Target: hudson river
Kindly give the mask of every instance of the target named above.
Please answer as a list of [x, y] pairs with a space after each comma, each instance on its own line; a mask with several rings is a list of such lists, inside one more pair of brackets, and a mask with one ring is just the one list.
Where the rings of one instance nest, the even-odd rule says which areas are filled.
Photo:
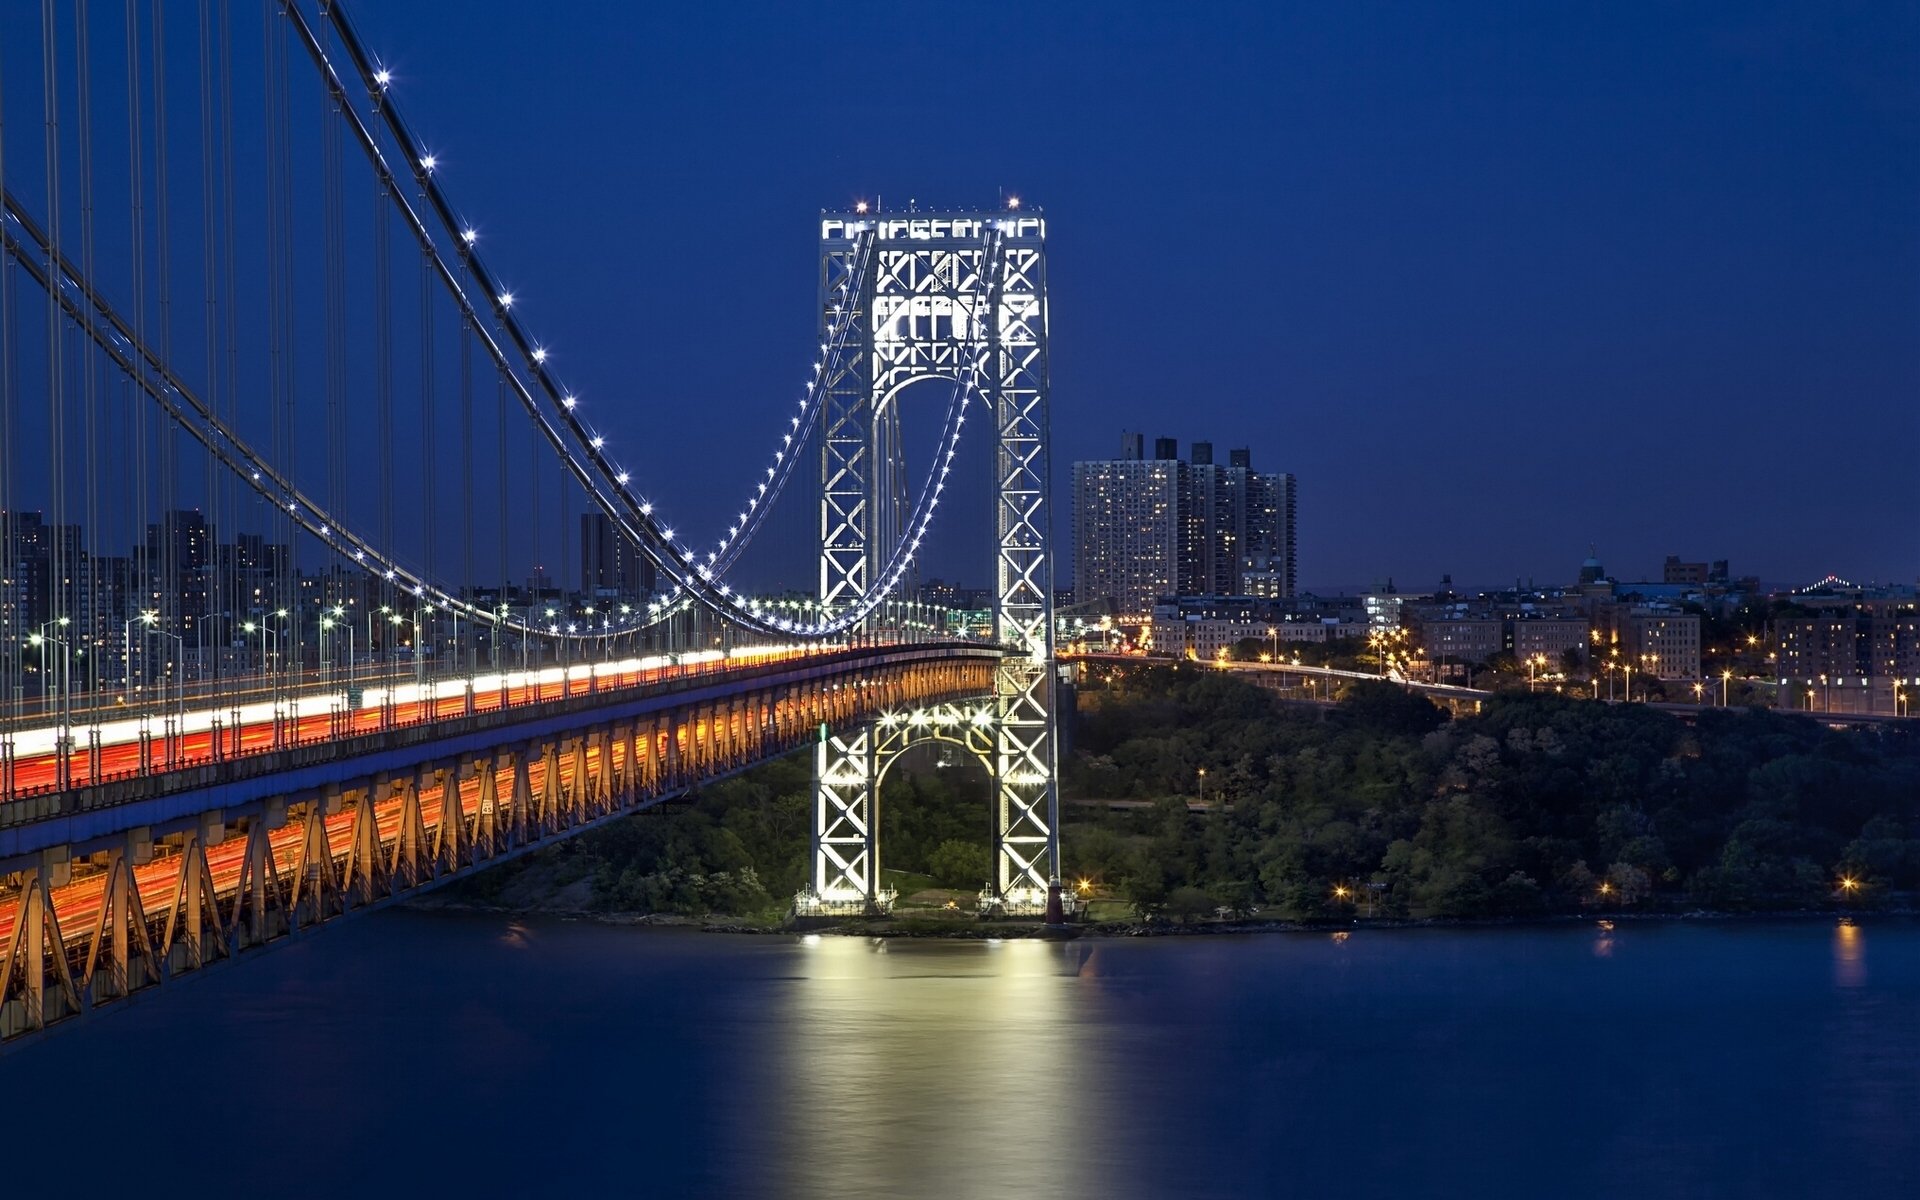
[[0, 1058], [0, 1083], [12, 1112], [0, 1180], [5, 1195], [91, 1194], [316, 1196], [1277, 1197], [1910, 1197], [1920, 1194], [1920, 926], [1911, 922], [1665, 923], [1108, 940], [982, 943], [736, 936], [400, 912], [358, 920], [178, 987]]

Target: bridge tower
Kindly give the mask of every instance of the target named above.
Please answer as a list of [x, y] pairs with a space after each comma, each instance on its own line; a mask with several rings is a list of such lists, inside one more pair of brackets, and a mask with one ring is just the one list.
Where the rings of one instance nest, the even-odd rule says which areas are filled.
[[[903, 512], [912, 485], [901, 453], [900, 402], [908, 387], [930, 380], [951, 381], [963, 414], [979, 401], [992, 421], [991, 486], [995, 548], [993, 634], [1010, 651], [998, 669], [990, 699], [992, 876], [984, 900], [1004, 913], [1060, 915], [1051, 547], [1049, 543], [1048, 348], [1043, 217], [1038, 211], [822, 215], [820, 307], [823, 336], [839, 296], [852, 297], [855, 322], [843, 353], [829, 364], [820, 408], [822, 469], [819, 601], [829, 612], [851, 607], [888, 582], [881, 573], [896, 543], [912, 529]], [[799, 906], [816, 911], [880, 910], [890, 901], [879, 885], [877, 788], [882, 767], [874, 730], [824, 734], [817, 749], [811, 877]], [[930, 502], [937, 504], [950, 464], [937, 461], [925, 479]]]

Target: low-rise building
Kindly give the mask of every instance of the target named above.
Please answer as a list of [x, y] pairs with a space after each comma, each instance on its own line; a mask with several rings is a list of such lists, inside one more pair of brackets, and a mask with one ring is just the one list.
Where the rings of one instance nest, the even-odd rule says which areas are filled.
[[1701, 677], [1700, 617], [1696, 614], [1656, 610], [1635, 610], [1627, 616], [1621, 632], [1622, 650], [1638, 668], [1664, 680], [1693, 680]]
[[1511, 647], [1516, 657], [1523, 662], [1536, 656], [1543, 656], [1550, 664], [1559, 665], [1568, 650], [1578, 651], [1583, 662], [1589, 655], [1590, 623], [1583, 618], [1521, 616], [1512, 622]]
[[1417, 628], [1417, 643], [1429, 659], [1463, 663], [1481, 662], [1507, 648], [1505, 622], [1496, 617], [1436, 615], [1419, 620]]

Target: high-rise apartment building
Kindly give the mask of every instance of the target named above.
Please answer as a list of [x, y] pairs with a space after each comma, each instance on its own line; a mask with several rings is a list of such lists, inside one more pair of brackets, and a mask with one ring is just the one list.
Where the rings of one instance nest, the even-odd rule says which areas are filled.
[[[1297, 485], [1295, 476], [1290, 473], [1267, 473], [1251, 471], [1248, 451], [1235, 450], [1235, 466], [1247, 469], [1246, 527], [1242, 568], [1242, 591], [1289, 598], [1297, 594], [1297, 562], [1295, 545]], [[1256, 579], [1264, 590], [1256, 590]]]
[[630, 538], [601, 511], [582, 513], [581, 524], [581, 579], [583, 591], [590, 597], [616, 597], [643, 598], [651, 594], [656, 584], [656, 573], [652, 563], [643, 556]]
[[1249, 449], [1232, 449], [1226, 466], [1215, 462], [1212, 443], [1194, 442], [1189, 461], [1180, 461], [1175, 438], [1155, 438], [1153, 460], [1136, 457], [1145, 447], [1141, 434], [1124, 434], [1121, 460], [1075, 463], [1072, 507], [1075, 545], [1074, 596], [1077, 601], [1109, 600], [1121, 614], [1147, 614], [1158, 599], [1169, 596], [1257, 594], [1282, 598], [1295, 593], [1294, 515], [1295, 484], [1293, 475], [1254, 472]]
[[1081, 603], [1105, 598], [1123, 615], [1146, 615], [1160, 596], [1179, 594], [1183, 575], [1187, 499], [1186, 464], [1173, 459], [1079, 462], [1073, 468], [1074, 599]]

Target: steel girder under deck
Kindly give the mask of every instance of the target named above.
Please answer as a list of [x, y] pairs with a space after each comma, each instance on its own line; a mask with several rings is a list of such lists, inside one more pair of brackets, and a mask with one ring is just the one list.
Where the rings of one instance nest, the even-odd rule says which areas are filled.
[[93, 818], [124, 811], [130, 819], [118, 832], [62, 842], [81, 822], [56, 816], [42, 823], [50, 835], [0, 861], [0, 1047], [187, 972], [236, 958], [304, 930], [405, 898], [807, 744], [824, 728], [849, 728], [890, 707], [978, 693], [989, 687], [996, 655], [986, 648], [920, 646], [848, 654], [836, 662], [742, 681], [735, 692], [697, 692], [649, 711], [610, 705], [520, 730], [499, 729], [490, 741], [456, 750], [424, 743], [401, 753], [341, 757], [324, 783], [299, 768], [287, 773], [299, 785], [240, 803], [230, 784], [167, 797], [175, 816], [155, 821], [150, 799], [86, 812]]

